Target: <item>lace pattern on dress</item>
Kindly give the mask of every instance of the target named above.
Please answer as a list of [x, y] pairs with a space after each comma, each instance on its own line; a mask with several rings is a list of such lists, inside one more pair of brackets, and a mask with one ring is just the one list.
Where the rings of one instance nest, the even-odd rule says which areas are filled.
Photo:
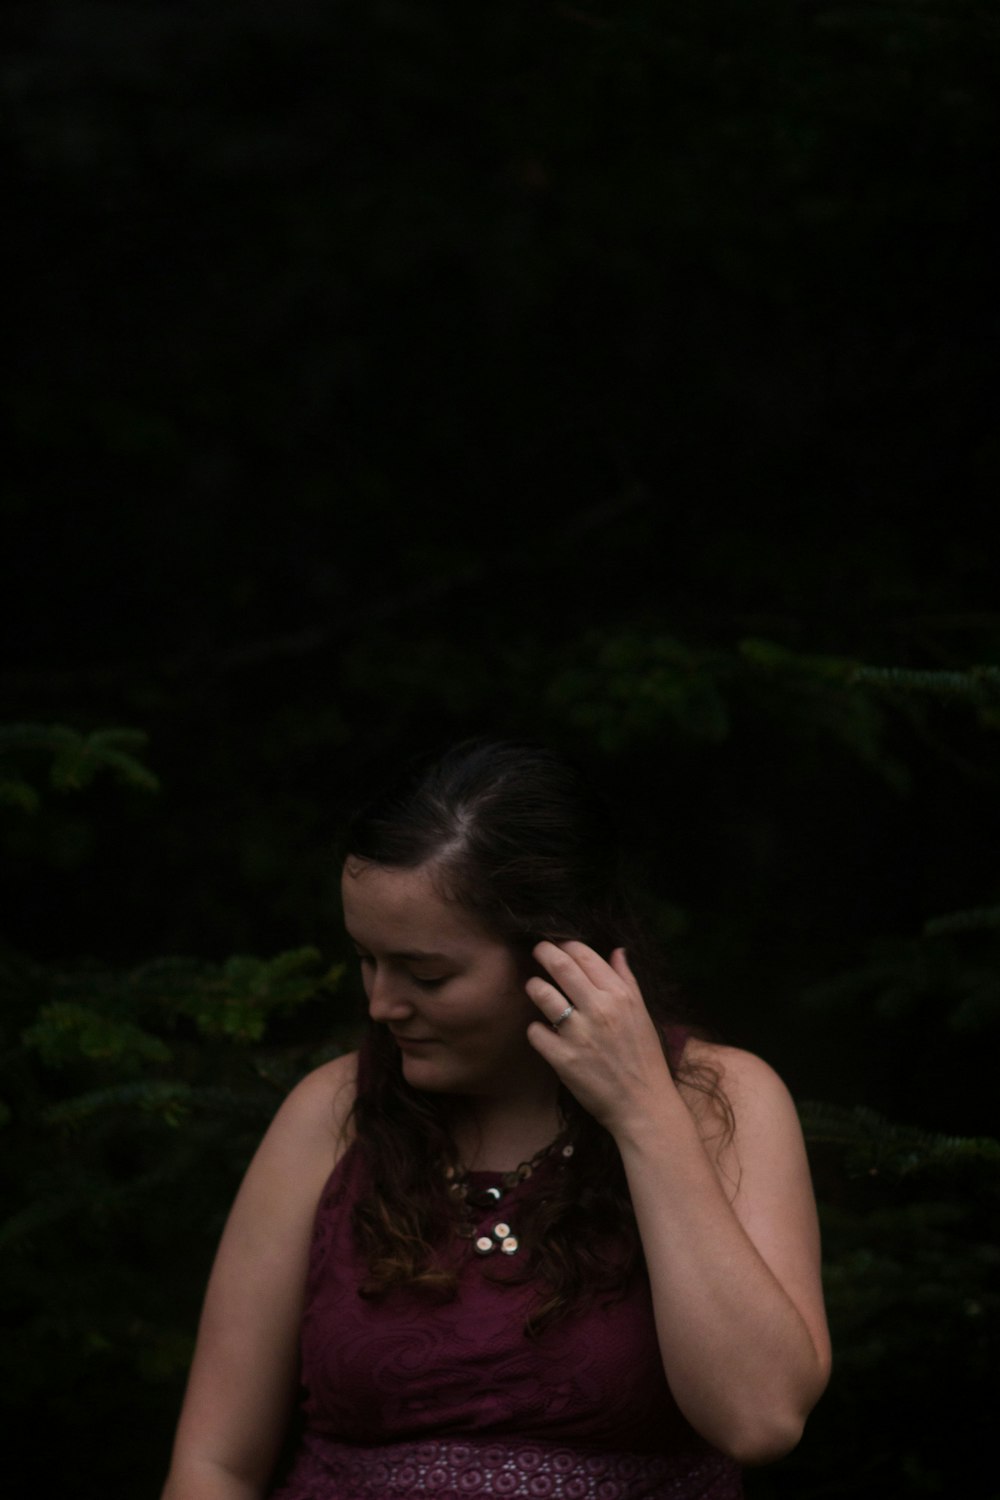
[[522, 1440], [510, 1443], [493, 1439], [428, 1439], [367, 1447], [331, 1441], [312, 1433], [287, 1483], [273, 1496], [273, 1500], [426, 1500], [739, 1500], [742, 1490], [736, 1466], [717, 1451], [669, 1457], [660, 1454], [618, 1453], [560, 1443]]

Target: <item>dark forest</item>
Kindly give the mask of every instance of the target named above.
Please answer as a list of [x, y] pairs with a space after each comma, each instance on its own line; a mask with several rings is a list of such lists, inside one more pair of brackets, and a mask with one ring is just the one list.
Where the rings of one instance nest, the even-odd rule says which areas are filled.
[[1000, 1497], [988, 1452], [1000, 1316], [996, 1048], [1000, 1017], [1000, 599], [994, 517], [999, 491], [995, 218], [1000, 42], [996, 13], [978, 0], [769, 0], [747, 3], [357, 0], [51, 0], [9, 5], [3, 25], [7, 276], [0, 740], [0, 1264], [10, 1492], [154, 1500], [163, 1477], [207, 1269], [239, 1174], [284, 1093], [306, 1069], [353, 1044], [363, 1010], [336, 903], [338, 830], [357, 797], [409, 754], [479, 732], [543, 738], [579, 758], [618, 804], [685, 1003], [722, 1039], [763, 1054], [800, 1103], [820, 1200], [836, 1373], [798, 1451], [747, 1478], [752, 1500]]

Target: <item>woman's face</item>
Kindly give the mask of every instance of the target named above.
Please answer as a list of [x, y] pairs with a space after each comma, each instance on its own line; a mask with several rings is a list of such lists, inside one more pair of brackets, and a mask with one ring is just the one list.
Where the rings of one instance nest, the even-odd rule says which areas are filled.
[[513, 952], [479, 925], [472, 915], [439, 894], [427, 866], [404, 870], [349, 858], [343, 872], [342, 889], [346, 929], [358, 952], [371, 1018], [387, 1026], [400, 1049], [404, 1076], [411, 1085], [422, 1090], [472, 1096], [524, 1094], [552, 1084], [554, 1076], [526, 1039], [527, 1024], [539, 1014], [525, 994], [520, 966]]

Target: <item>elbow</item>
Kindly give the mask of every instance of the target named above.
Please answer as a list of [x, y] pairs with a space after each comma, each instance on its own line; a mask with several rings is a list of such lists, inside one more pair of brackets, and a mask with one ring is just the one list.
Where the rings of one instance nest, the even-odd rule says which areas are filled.
[[808, 1416], [825, 1389], [829, 1376], [829, 1363], [818, 1372], [815, 1384], [804, 1399], [778, 1403], [765, 1410], [747, 1414], [742, 1421], [735, 1421], [723, 1441], [716, 1443], [726, 1454], [744, 1467], [756, 1467], [775, 1462], [790, 1453], [801, 1440]]
[[743, 1467], [758, 1467], [774, 1462], [784, 1457], [796, 1447], [801, 1438], [804, 1428], [804, 1419], [797, 1420], [790, 1416], [787, 1421], [755, 1424], [731, 1435], [726, 1442], [719, 1445], [725, 1454]]

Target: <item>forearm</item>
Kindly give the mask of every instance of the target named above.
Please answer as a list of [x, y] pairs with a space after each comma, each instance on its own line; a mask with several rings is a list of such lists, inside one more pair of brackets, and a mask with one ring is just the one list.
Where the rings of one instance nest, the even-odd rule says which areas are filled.
[[817, 1347], [805, 1321], [748, 1236], [731, 1205], [689, 1110], [672, 1088], [616, 1133], [628, 1180], [650, 1278], [658, 1339], [667, 1377], [681, 1410], [704, 1437], [743, 1462], [763, 1462], [787, 1452], [797, 1441], [805, 1418], [823, 1389], [827, 1376], [825, 1352]]
[[267, 1485], [244, 1478], [211, 1461], [175, 1452], [174, 1460], [160, 1500], [263, 1500]]
[[774, 1071], [747, 1052], [689, 1041], [684, 1061], [716, 1078], [732, 1113], [733, 1129], [723, 1141], [703, 1094], [674, 1081], [624, 949], [615, 949], [607, 961], [585, 944], [541, 942], [532, 952], [558, 984], [532, 976], [524, 988], [547, 1022], [530, 1024], [527, 1037], [584, 1107], [611, 1132], [621, 1153], [650, 1278], [657, 1334], [666, 1375], [681, 1411], [702, 1436], [742, 1462], [764, 1462], [794, 1447], [806, 1416], [825, 1385], [829, 1352], [819, 1273], [819, 1239], [808, 1165], [794, 1103]]

